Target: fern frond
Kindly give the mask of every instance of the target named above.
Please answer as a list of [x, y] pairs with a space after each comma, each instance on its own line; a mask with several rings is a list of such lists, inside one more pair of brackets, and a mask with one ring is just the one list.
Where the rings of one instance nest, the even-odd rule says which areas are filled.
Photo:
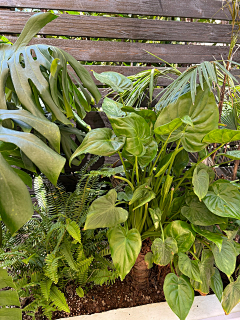
[[66, 241], [65, 240], [61, 247], [61, 253], [64, 257], [70, 267], [71, 268], [75, 271], [79, 270], [78, 269], [77, 265], [73, 258], [71, 251], [71, 245]]
[[66, 229], [72, 238], [76, 240], [80, 243], [81, 243], [81, 232], [79, 227], [75, 221], [73, 221], [69, 222], [66, 226]]
[[48, 254], [45, 259], [45, 261], [46, 265], [44, 271], [45, 275], [56, 284], [58, 283], [58, 278], [59, 280], [58, 273], [58, 260], [62, 258], [60, 257], [55, 257], [55, 254]]
[[46, 280], [40, 282], [40, 284], [41, 292], [44, 298], [48, 301], [50, 297], [50, 290], [52, 285], [52, 281], [50, 279], [46, 279]]
[[120, 275], [116, 272], [118, 271], [114, 271], [106, 269], [103, 270], [99, 269], [101, 270], [96, 270], [90, 279], [90, 281], [92, 281], [97, 285], [103, 286], [101, 285], [106, 284], [108, 285], [113, 284], [118, 277]]
[[70, 313], [70, 309], [69, 308], [66, 300], [63, 293], [55, 286], [54, 285], [51, 287], [50, 294], [50, 298], [55, 306], [61, 311], [66, 311], [64, 312]]

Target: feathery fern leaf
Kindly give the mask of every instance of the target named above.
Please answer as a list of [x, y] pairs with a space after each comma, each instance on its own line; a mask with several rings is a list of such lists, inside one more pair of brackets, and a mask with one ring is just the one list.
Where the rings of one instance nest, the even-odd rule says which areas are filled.
[[70, 313], [70, 309], [69, 308], [66, 300], [63, 293], [55, 286], [54, 285], [51, 287], [50, 294], [50, 298], [55, 306], [57, 306], [58, 309], [65, 312]]

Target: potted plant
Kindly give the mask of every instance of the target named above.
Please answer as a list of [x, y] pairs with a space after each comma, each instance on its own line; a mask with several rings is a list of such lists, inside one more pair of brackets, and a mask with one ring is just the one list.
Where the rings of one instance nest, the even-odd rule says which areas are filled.
[[[239, 278], [234, 278], [236, 263], [236, 257], [239, 253], [239, 245], [233, 240], [238, 231], [238, 225], [234, 222], [239, 219], [239, 205], [240, 197], [238, 186], [227, 180], [215, 180], [215, 174], [213, 169], [203, 164], [205, 160], [226, 144], [240, 139], [240, 132], [236, 130], [218, 129], [219, 113], [215, 99], [207, 82], [202, 82], [196, 89], [193, 104], [191, 92], [187, 92], [161, 110], [157, 116], [154, 111], [129, 108], [113, 101], [103, 104], [103, 109], [108, 116], [113, 130], [106, 128], [95, 129], [89, 132], [70, 160], [85, 153], [108, 156], [118, 153], [122, 163], [122, 168], [111, 169], [113, 174], [122, 170], [122, 174], [113, 176], [126, 183], [125, 191], [117, 192], [113, 189], [103, 196], [95, 200], [90, 207], [84, 229], [108, 228], [108, 238], [112, 259], [121, 279], [124, 279], [131, 269], [134, 278], [134, 269], [141, 260], [142, 241], [148, 238], [152, 240], [151, 251], [145, 257], [146, 264], [141, 264], [142, 274], [154, 263], [163, 266], [170, 264], [171, 272], [165, 279], [164, 292], [168, 304], [181, 320], [186, 318], [194, 299], [194, 289], [204, 295], [209, 294], [210, 286], [222, 303], [224, 311], [228, 314], [240, 299], [238, 294]], [[223, 292], [223, 288], [219, 270], [226, 274], [230, 282]], [[189, 161], [188, 152], [197, 153], [196, 162], [187, 167]], [[229, 152], [224, 155], [233, 159], [240, 159], [239, 151]], [[207, 151], [208, 144], [218, 144], [212, 151]], [[136, 281], [143, 282], [138, 273]]]

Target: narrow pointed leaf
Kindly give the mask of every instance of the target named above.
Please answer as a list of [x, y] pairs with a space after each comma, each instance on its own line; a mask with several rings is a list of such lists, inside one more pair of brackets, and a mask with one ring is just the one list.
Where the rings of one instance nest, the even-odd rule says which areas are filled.
[[213, 268], [215, 269], [215, 273], [214, 274], [211, 278], [211, 282], [210, 286], [213, 291], [216, 295], [220, 303], [221, 303], [222, 299], [223, 289], [223, 284], [219, 270], [217, 268]]
[[240, 302], [240, 275], [235, 282], [231, 282], [225, 289], [223, 293], [223, 297], [222, 306], [224, 310], [226, 315], [230, 313], [235, 306]]

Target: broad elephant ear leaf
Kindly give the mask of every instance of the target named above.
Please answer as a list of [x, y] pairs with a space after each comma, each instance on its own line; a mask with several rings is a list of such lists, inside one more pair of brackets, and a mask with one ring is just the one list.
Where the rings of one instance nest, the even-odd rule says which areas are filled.
[[224, 289], [223, 296], [222, 306], [224, 310], [226, 315], [228, 315], [231, 311], [240, 301], [240, 276], [238, 276], [237, 280], [234, 282], [232, 282]]
[[150, 128], [146, 121], [140, 116], [132, 112], [131, 114], [123, 118], [119, 118], [113, 117], [109, 119], [113, 128], [114, 133], [118, 136], [126, 136], [126, 144], [124, 148], [127, 152], [135, 156], [140, 157], [146, 153], [145, 146], [151, 143], [153, 139], [151, 133]]
[[217, 143], [224, 144], [234, 141], [240, 140], [240, 132], [239, 130], [221, 129], [216, 129], [210, 132], [205, 136], [204, 137], [202, 141], [205, 143]]
[[123, 147], [125, 142], [125, 138], [124, 136], [116, 137], [112, 130], [109, 128], [99, 128], [97, 129], [91, 130], [86, 136], [81, 144], [70, 158], [70, 164], [74, 158], [82, 154], [89, 153], [101, 156], [109, 156], [114, 154]]
[[113, 227], [117, 225], [126, 221], [128, 217], [128, 212], [124, 209], [120, 207], [116, 207], [117, 193], [114, 188], [105, 195], [95, 200], [91, 205], [87, 216], [86, 221], [84, 228], [85, 230], [90, 229], [110, 227]]
[[221, 217], [228, 217], [238, 219], [240, 219], [239, 207], [240, 199], [240, 193], [237, 187], [233, 185], [228, 181], [220, 179], [213, 183], [209, 189], [207, 194], [203, 200], [204, 203], [210, 211], [217, 215]]
[[0, 212], [2, 220], [9, 230], [13, 234], [25, 224], [32, 216], [34, 212], [31, 199], [28, 190], [23, 182], [6, 161], [0, 153]]
[[132, 81], [123, 75], [116, 72], [112, 72], [110, 71], [108, 72], [104, 72], [100, 74], [93, 72], [94, 75], [97, 80], [104, 84], [108, 85], [115, 91], [119, 93], [123, 92], [126, 90], [130, 90], [132, 87], [133, 86]]
[[132, 229], [128, 231], [124, 228], [120, 226], [116, 226], [116, 227], [108, 231], [108, 238], [111, 251], [111, 255], [113, 260], [114, 265], [119, 273], [121, 279], [122, 281], [130, 271], [136, 261], [141, 249], [142, 244], [141, 237], [137, 229]]
[[182, 277], [183, 276], [179, 277], [172, 273], [169, 273], [166, 277], [164, 282], [163, 291], [164, 289], [164, 294], [168, 304], [174, 313], [178, 316], [180, 320], [185, 320], [190, 310], [193, 303], [194, 297], [194, 292], [189, 282], [186, 278]]
[[[155, 124], [155, 128], [162, 126], [178, 118], [184, 119], [184, 117], [189, 116], [191, 120], [191, 125], [185, 123], [172, 133], [172, 134], [168, 142], [180, 139], [185, 150], [189, 152], [197, 152], [203, 149], [207, 144], [207, 142], [202, 142], [202, 140], [206, 134], [213, 130], [218, 128], [218, 119], [219, 117], [218, 110], [213, 93], [209, 89], [207, 84], [205, 83], [203, 91], [199, 85], [196, 91], [196, 95], [195, 104], [192, 103], [191, 92], [185, 94], [178, 98], [176, 102], [171, 103], [161, 111]], [[161, 140], [166, 140], [169, 135], [161, 135]]]

